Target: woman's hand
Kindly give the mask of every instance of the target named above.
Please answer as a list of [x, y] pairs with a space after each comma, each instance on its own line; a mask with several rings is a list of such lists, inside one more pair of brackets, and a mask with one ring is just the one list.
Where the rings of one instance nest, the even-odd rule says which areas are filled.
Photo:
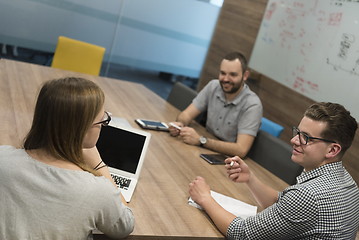
[[[110, 181], [117, 189], [117, 186], [114, 181], [111, 175], [107, 166], [102, 160], [100, 155], [96, 147], [95, 145], [95, 147], [83, 149], [83, 154], [84, 160], [88, 166], [92, 168], [95, 171], [102, 176], [103, 176], [110, 180]], [[123, 204], [127, 205], [127, 204], [122, 195], [121, 193], [121, 200]], [[95, 168], [97, 169], [99, 170], [95, 170]]]
[[[85, 163], [91, 168], [94, 169], [96, 166], [97, 168], [102, 166], [106, 164], [104, 163], [103, 163], [100, 155], [96, 147], [97, 146], [90, 148], [84, 148], [83, 151], [83, 155]], [[96, 165], [101, 164], [98, 166]]]
[[107, 178], [117, 187], [113, 180], [111, 176], [108, 168], [104, 162], [103, 162], [99, 153], [96, 147], [92, 147], [94, 148], [89, 148], [83, 149], [83, 154], [84, 160], [89, 167], [98, 173], [98, 174]]

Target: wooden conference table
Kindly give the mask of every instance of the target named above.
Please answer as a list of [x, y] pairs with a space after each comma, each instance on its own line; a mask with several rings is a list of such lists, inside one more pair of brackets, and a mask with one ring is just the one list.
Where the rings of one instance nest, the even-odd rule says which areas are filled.
[[[136, 221], [135, 229], [129, 238], [134, 239], [195, 239], [224, 239], [223, 235], [219, 232], [205, 213], [187, 204], [188, 195], [188, 184], [198, 175], [203, 176], [211, 186], [212, 190], [254, 205], [256, 204], [245, 184], [235, 184], [227, 178], [225, 168], [221, 165], [210, 165], [199, 157], [200, 153], [211, 153], [211, 151], [195, 146], [186, 145], [177, 138], [171, 137], [167, 132], [150, 131], [152, 136], [140, 178], [133, 197], [129, 205], [133, 210]], [[19, 147], [31, 124], [35, 102], [39, 87], [46, 80], [68, 76], [84, 77], [97, 83], [104, 90], [106, 97], [105, 109], [115, 116], [127, 119], [133, 127], [139, 128], [134, 121], [135, 118], [158, 120], [166, 122], [173, 121], [179, 112], [178, 110], [147, 88], [140, 84], [113, 79], [70, 72], [43, 66], [9, 60], [0, 59], [0, 115], [1, 119], [0, 130], [0, 145], [11, 145]], [[247, 163], [258, 176], [262, 180], [279, 190], [285, 189], [287, 184], [248, 158]], [[195, 123], [195, 128], [199, 129], [202, 134], [206, 135], [204, 128]], [[102, 234], [94, 239], [107, 239]]]

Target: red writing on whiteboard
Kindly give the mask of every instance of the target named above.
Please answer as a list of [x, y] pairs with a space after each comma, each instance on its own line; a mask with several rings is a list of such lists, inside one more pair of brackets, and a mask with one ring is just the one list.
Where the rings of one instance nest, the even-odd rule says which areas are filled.
[[296, 1], [293, 2], [293, 7], [298, 8], [304, 8], [304, 3]]
[[328, 25], [333, 26], [339, 26], [342, 18], [342, 12], [337, 12], [339, 13], [331, 13], [329, 16]]
[[309, 93], [314, 92], [312, 91], [318, 92], [319, 88], [318, 84], [314, 83], [313, 82], [304, 80], [302, 77], [296, 77], [294, 82], [293, 84], [293, 88], [303, 93]]
[[273, 14], [277, 7], [277, 5], [274, 1], [269, 7], [265, 14], [264, 18], [269, 21], [271, 18]]

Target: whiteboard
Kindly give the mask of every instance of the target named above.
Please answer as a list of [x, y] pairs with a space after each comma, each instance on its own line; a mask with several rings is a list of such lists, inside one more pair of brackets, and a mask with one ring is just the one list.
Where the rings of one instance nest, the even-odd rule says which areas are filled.
[[251, 68], [316, 101], [336, 102], [345, 106], [359, 122], [359, 0], [269, 0], [251, 56], [249, 64]]

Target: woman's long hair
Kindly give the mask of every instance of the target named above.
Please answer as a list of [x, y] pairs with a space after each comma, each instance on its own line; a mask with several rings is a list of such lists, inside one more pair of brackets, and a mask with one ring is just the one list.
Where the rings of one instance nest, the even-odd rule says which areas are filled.
[[56, 158], [66, 160], [75, 164], [84, 170], [96, 174], [84, 161], [82, 151], [82, 146], [86, 133], [92, 126], [94, 119], [99, 113], [104, 103], [104, 93], [96, 84], [88, 80], [80, 78], [69, 77], [60, 79], [50, 80], [44, 84], [39, 93], [35, 109], [32, 126], [24, 141], [24, 150], [43, 149], [49, 154]]

